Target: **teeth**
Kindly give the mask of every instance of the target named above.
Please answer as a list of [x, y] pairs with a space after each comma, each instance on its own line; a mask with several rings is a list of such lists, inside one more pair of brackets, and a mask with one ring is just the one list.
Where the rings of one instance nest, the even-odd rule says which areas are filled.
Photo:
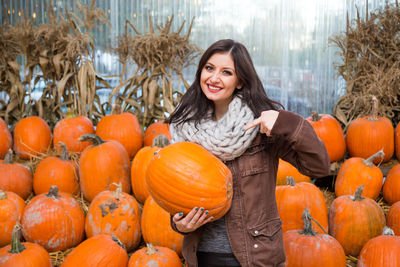
[[209, 88], [213, 90], [221, 90], [221, 88], [214, 87], [210, 85], [209, 84]]

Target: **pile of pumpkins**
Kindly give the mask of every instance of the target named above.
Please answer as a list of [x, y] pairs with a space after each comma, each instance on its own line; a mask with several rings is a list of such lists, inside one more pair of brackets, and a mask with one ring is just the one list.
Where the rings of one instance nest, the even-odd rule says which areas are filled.
[[[182, 236], [171, 229], [170, 215], [181, 211], [186, 213], [195, 206], [202, 205], [217, 219], [224, 215], [230, 207], [232, 196], [232, 176], [228, 168], [210, 153], [198, 145], [187, 142], [166, 145], [162, 136], [170, 139], [168, 126], [161, 121], [150, 125], [143, 134], [137, 119], [132, 113], [117, 111], [103, 117], [95, 128], [87, 117], [70, 115], [57, 123], [52, 132], [44, 120], [35, 116], [22, 119], [17, 123], [11, 135], [6, 124], [0, 118], [0, 160], [0, 194], [0, 254], [0, 267], [19, 263], [24, 267], [23, 261], [37, 262], [39, 266], [52, 266], [48, 252], [72, 250], [60, 266], [95, 266], [101, 262], [106, 266], [145, 266], [147, 261], [167, 262], [172, 266], [181, 266]], [[330, 115], [314, 113], [308, 120], [326, 146], [331, 162], [342, 162], [335, 181], [336, 198], [328, 209], [321, 190], [289, 163], [279, 159], [276, 194], [278, 209], [281, 219], [287, 260], [285, 266], [346, 266], [346, 256], [358, 257], [358, 266], [400, 266], [400, 165], [394, 165], [385, 178], [377, 164], [390, 160], [394, 154], [400, 159], [400, 127], [394, 128], [389, 119], [378, 116], [375, 107], [371, 115], [351, 121], [345, 136], [339, 122]], [[391, 207], [386, 215], [376, 201], [380, 194]], [[88, 210], [84, 211], [77, 200], [77, 196], [83, 197], [89, 204]], [[33, 171], [27, 168], [25, 162], [40, 159]], [[213, 186], [212, 197], [204, 189], [204, 185]], [[60, 157], [46, 154], [52, 146]], [[71, 160], [67, 155], [78, 155], [78, 160]], [[142, 239], [147, 245], [139, 249]], [[196, 190], [196, 184], [204, 190]], [[20, 243], [21, 235], [26, 242]]]

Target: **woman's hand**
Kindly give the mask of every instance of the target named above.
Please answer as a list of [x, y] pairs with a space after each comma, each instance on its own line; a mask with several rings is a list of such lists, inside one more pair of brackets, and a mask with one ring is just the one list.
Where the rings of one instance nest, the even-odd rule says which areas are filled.
[[245, 131], [249, 129], [258, 125], [260, 126], [260, 132], [263, 133], [270, 137], [271, 131], [276, 121], [279, 114], [279, 112], [275, 110], [268, 110], [262, 112], [260, 117], [256, 119], [252, 122], [244, 126], [243, 130]]
[[185, 216], [183, 216], [183, 213], [178, 213], [173, 216], [173, 221], [175, 224], [177, 229], [181, 232], [186, 233], [194, 231], [201, 226], [211, 221], [213, 218], [212, 216], [208, 217], [209, 215], [208, 211], [204, 210], [204, 208], [199, 208], [195, 207]]

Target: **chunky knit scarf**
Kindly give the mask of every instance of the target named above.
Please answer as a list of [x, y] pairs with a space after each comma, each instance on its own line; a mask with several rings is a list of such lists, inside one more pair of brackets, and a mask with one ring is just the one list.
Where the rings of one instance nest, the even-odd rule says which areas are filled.
[[[184, 141], [190, 141], [201, 145], [221, 160], [226, 161], [232, 160], [244, 153], [244, 152], [256, 137], [259, 127], [254, 127], [246, 131], [242, 130], [244, 126], [254, 120], [254, 116], [251, 110], [239, 97], [235, 97], [230, 103], [226, 114], [217, 121], [210, 119], [202, 119], [199, 124], [195, 126], [195, 123], [191, 121], [178, 125], [174, 123], [170, 125], [171, 139], [172, 143]], [[211, 109], [208, 114], [207, 118], [211, 118]]]

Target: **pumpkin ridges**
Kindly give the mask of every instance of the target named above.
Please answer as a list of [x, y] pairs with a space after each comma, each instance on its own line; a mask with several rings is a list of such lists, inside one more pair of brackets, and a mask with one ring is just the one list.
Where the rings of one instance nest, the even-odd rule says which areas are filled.
[[398, 201], [400, 201], [400, 164], [397, 164], [391, 168], [388, 173], [386, 177], [385, 182], [383, 185], [382, 192], [384, 200], [389, 204], [393, 204]]
[[394, 139], [395, 143], [395, 153], [398, 160], [400, 160], [400, 123], [396, 126], [395, 131]]
[[164, 121], [159, 121], [151, 124], [146, 128], [144, 135], [144, 146], [151, 146], [155, 137], [161, 134], [165, 135], [168, 139], [169, 140], [171, 140], [171, 137], [168, 124], [164, 123]]
[[0, 190], [0, 247], [3, 247], [11, 243], [12, 237], [12, 230], [14, 225], [19, 222], [22, 216], [24, 207], [25, 207], [25, 203], [23, 199], [18, 195], [12, 192], [4, 191]]
[[168, 248], [159, 246], [154, 246], [151, 244], [147, 244], [147, 246], [140, 249], [136, 251], [132, 254], [127, 267], [133, 267], [137, 266], [137, 267], [154, 265], [155, 266], [181, 267], [182, 264], [177, 254], [172, 250]]
[[390, 207], [386, 217], [387, 221], [387, 226], [391, 228], [397, 236], [400, 236], [400, 201], [399, 201], [395, 203]]
[[7, 125], [1, 117], [0, 118], [0, 141], [1, 139], [0, 146], [0, 159], [3, 159], [7, 153], [10, 148], [11, 150], [12, 144], [12, 137]]
[[287, 177], [293, 177], [296, 183], [303, 182], [311, 182], [311, 178], [307, 176], [302, 174], [292, 165], [290, 163], [279, 158], [278, 168], [277, 173], [277, 180], [276, 185], [286, 185], [286, 181]]

